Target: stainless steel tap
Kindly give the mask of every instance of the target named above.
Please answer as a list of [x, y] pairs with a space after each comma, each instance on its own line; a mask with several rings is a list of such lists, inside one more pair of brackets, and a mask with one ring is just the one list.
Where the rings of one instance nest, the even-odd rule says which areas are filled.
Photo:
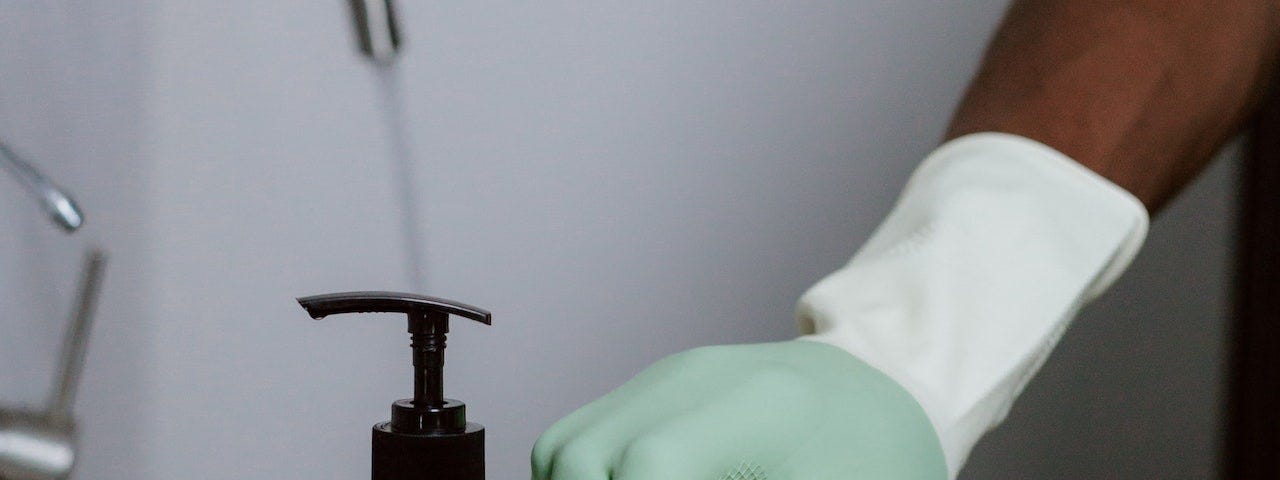
[[102, 251], [93, 249], [86, 255], [71, 321], [65, 334], [58, 377], [44, 410], [0, 408], [0, 480], [63, 480], [70, 476], [76, 461], [75, 423], [72, 414], [72, 407], [84, 361], [90, 327], [105, 270], [106, 256]]

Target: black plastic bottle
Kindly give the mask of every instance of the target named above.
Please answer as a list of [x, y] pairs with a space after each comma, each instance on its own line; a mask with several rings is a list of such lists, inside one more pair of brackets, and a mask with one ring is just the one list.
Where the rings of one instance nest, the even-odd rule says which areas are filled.
[[465, 403], [443, 397], [443, 367], [449, 316], [455, 315], [471, 319], [487, 325], [491, 324], [491, 314], [487, 310], [440, 298], [393, 292], [348, 292], [298, 298], [298, 302], [316, 320], [335, 314], [369, 312], [397, 312], [407, 314], [414, 368], [414, 398], [395, 401], [392, 405], [391, 421], [374, 424], [372, 431], [372, 480], [484, 480], [484, 426], [466, 421]]

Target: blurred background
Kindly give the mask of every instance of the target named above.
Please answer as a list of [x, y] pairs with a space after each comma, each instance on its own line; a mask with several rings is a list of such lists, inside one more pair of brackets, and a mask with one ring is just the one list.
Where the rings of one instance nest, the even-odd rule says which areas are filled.
[[[410, 285], [394, 133], [388, 124], [386, 85], [357, 51], [347, 1], [147, 0], [8, 0], [0, 2], [0, 136], [75, 194], [87, 213], [83, 232], [64, 236], [8, 178], [0, 187], [0, 405], [39, 404], [48, 390], [83, 248], [96, 243], [112, 253], [78, 403], [82, 455], [76, 479], [364, 478], [369, 470], [369, 426], [387, 418], [390, 402], [411, 393], [404, 324], [396, 317], [308, 319], [293, 297], [334, 291], [379, 289], [419, 291], [487, 307], [496, 315], [491, 329], [458, 322], [450, 338], [446, 394], [467, 401], [470, 418], [487, 426], [489, 479], [528, 478], [528, 450], [542, 429], [665, 355], [699, 345], [777, 340], [794, 336], [793, 304], [804, 288], [844, 263], [887, 212], [911, 169], [937, 142], [1006, 1], [889, 1], [400, 2], [403, 47], [397, 66], [403, 96], [391, 100], [403, 119], [425, 265], [426, 287]], [[1120, 284], [1081, 316], [1003, 425], [980, 445], [961, 478], [1210, 478], [1217, 473], [1230, 267], [1235, 159], [1221, 160], [1155, 222], [1146, 248]]]

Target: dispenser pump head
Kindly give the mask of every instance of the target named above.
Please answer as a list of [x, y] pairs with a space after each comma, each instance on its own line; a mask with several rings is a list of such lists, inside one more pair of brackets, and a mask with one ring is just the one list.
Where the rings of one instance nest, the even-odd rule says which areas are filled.
[[414, 367], [414, 394], [412, 399], [401, 400], [394, 403], [390, 428], [393, 432], [410, 434], [459, 433], [466, 429], [465, 405], [443, 397], [443, 366], [450, 315], [460, 316], [491, 326], [491, 313], [481, 308], [440, 298], [406, 293], [373, 291], [336, 293], [298, 298], [300, 304], [312, 318], [319, 320], [329, 315], [349, 313], [376, 312], [403, 313], [407, 315]]
[[316, 320], [335, 314], [369, 312], [406, 313], [413, 352], [414, 398], [397, 400], [392, 405], [391, 421], [374, 424], [372, 431], [372, 480], [419, 480], [425, 478], [448, 480], [484, 480], [484, 426], [467, 421], [464, 402], [443, 397], [443, 368], [449, 317], [455, 314], [490, 326], [492, 314], [484, 309], [440, 298], [405, 293], [385, 292], [346, 292], [298, 298], [300, 305]]

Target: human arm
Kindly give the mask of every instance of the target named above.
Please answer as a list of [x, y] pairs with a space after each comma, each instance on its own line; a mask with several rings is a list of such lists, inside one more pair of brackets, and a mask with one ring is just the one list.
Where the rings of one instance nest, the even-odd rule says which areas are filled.
[[[1156, 211], [1199, 172], [1220, 147], [1256, 109], [1274, 71], [1277, 21], [1274, 1], [1161, 1], [1023, 0], [1015, 3], [993, 40], [983, 64], [956, 113], [944, 144], [918, 169], [897, 207], [850, 264], [813, 287], [801, 302], [801, 328], [877, 366], [906, 387], [928, 411], [954, 471], [984, 431], [997, 425], [1079, 309], [1102, 293], [1124, 270], [1145, 236], [1146, 210]], [[867, 315], [892, 296], [913, 311], [886, 322], [885, 315]], [[911, 250], [910, 259], [887, 258], [892, 250]], [[865, 292], [885, 284], [892, 286], [873, 296]]]
[[954, 116], [946, 136], [948, 140], [975, 132], [996, 131], [1024, 136], [1054, 148], [1134, 194], [1155, 213], [1205, 166], [1212, 156], [1255, 111], [1268, 86], [1280, 41], [1280, 3], [1272, 0], [1020, 0], [1011, 7]]
[[[992, 45], [988, 58], [955, 117], [947, 141], [918, 168], [895, 208], [850, 263], [811, 288], [799, 302], [801, 341], [714, 348], [665, 360], [626, 385], [559, 422], [541, 438], [533, 453], [535, 479], [771, 478], [954, 478], [977, 439], [1000, 421], [1078, 310], [1098, 295], [1123, 271], [1145, 237], [1147, 216], [1189, 179], [1250, 112], [1270, 69], [1271, 20], [1270, 6], [1261, 2], [1212, 2], [1232, 14], [1197, 20], [1211, 2], [1101, 2], [1062, 0], [1017, 2]], [[813, 343], [838, 347], [821, 351]]]

